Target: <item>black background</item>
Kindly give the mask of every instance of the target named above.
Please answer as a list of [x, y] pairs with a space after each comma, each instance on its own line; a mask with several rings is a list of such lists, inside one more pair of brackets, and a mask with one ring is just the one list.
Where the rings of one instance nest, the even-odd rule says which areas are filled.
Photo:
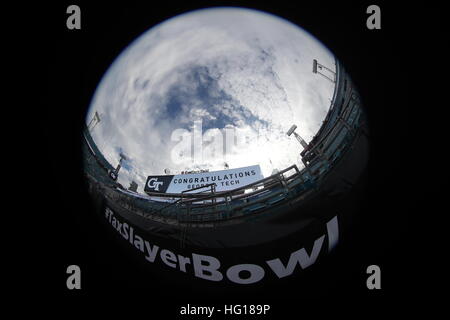
[[[336, 303], [341, 306], [338, 310], [363, 306], [372, 311], [397, 306], [409, 295], [415, 295], [410, 279], [410, 249], [415, 245], [409, 233], [409, 212], [416, 203], [407, 197], [409, 185], [409, 146], [402, 142], [410, 138], [408, 109], [410, 105], [411, 50], [420, 31], [411, 32], [410, 23], [414, 16], [403, 3], [396, 6], [378, 2], [382, 12], [382, 30], [366, 29], [366, 9], [372, 2], [365, 1], [354, 3], [310, 1], [274, 2], [213, 2], [215, 6], [232, 5], [259, 9], [276, 14], [301, 26], [325, 44], [342, 62], [359, 90], [369, 118], [371, 151], [366, 180], [368, 189], [361, 212], [356, 218], [352, 231], [333, 254], [300, 276], [276, 284], [264, 284], [232, 291], [219, 291], [197, 278], [189, 278], [164, 266], [158, 268], [129, 255], [112, 229], [93, 213], [82, 175], [80, 147], [81, 143], [80, 129], [88, 106], [99, 81], [115, 58], [130, 42], [154, 25], [176, 15], [193, 9], [212, 6], [211, 2], [108, 3], [62, 2], [51, 5], [40, 5], [33, 9], [33, 32], [29, 35], [31, 68], [31, 81], [39, 85], [33, 104], [23, 108], [33, 119], [36, 134], [27, 151], [33, 158], [26, 171], [28, 178], [19, 182], [26, 186], [29, 198], [20, 200], [20, 211], [33, 213], [22, 219], [19, 215], [18, 230], [26, 229], [26, 241], [17, 248], [17, 265], [25, 266], [15, 288], [28, 293], [32, 287], [35, 298], [69, 302], [108, 297], [110, 305], [119, 300], [122, 306], [130, 306], [124, 299], [144, 300], [153, 312], [166, 310], [168, 318], [174, 318], [180, 304], [214, 305], [225, 302], [244, 303], [269, 303], [273, 305], [273, 315], [299, 312]], [[66, 290], [66, 267], [72, 264], [80, 265], [82, 272], [82, 290]], [[382, 290], [366, 289], [366, 267], [372, 264], [380, 265], [382, 272]], [[81, 8], [81, 30], [67, 30], [66, 25], [66, 7], [77, 3]], [[34, 183], [29, 185], [29, 176]]]

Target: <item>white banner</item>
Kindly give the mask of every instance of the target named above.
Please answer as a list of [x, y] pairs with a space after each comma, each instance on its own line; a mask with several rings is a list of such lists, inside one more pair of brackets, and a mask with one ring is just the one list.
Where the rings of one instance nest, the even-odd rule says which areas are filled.
[[[148, 178], [144, 190], [147, 192], [172, 193], [180, 193], [187, 190], [192, 189], [214, 183], [216, 184], [216, 191], [226, 191], [236, 189], [255, 182], [264, 178], [258, 165], [210, 172], [197, 173], [178, 175], [150, 176]], [[192, 192], [205, 192], [211, 189], [206, 187], [201, 189], [195, 190]]]

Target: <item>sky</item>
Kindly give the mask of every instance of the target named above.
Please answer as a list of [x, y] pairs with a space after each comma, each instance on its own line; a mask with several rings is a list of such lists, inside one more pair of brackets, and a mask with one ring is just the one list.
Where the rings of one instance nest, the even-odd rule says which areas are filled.
[[118, 164], [120, 152], [127, 156], [119, 174], [118, 182], [127, 187], [132, 180], [138, 183], [138, 191], [142, 192], [147, 176], [164, 174], [164, 169], [168, 168], [172, 174], [194, 169], [223, 170], [226, 162], [230, 168], [234, 168], [259, 164], [264, 176], [268, 176], [276, 169], [281, 170], [293, 164], [302, 167], [299, 154], [303, 149], [293, 136], [289, 137], [285, 133], [294, 123], [298, 126], [296, 130], [308, 143], [319, 129], [329, 108], [335, 84], [312, 72], [313, 58], [335, 71], [335, 62], [333, 54], [310, 34], [288, 21], [260, 11], [237, 8], [215, 8], [195, 11], [174, 17], [146, 31], [123, 50], [104, 75], [96, 90], [87, 114], [87, 124], [98, 111], [101, 121], [90, 133], [104, 157], [114, 166]]

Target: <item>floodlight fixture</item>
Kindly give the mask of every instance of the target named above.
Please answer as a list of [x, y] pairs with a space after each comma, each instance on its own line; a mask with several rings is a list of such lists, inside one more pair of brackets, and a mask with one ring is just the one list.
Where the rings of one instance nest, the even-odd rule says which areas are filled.
[[124, 154], [122, 153], [123, 152], [119, 153], [119, 155], [121, 159], [122, 160], [123, 160], [127, 161], [128, 159], [128, 157]]
[[297, 127], [295, 124], [293, 125], [292, 125], [290, 129], [287, 131], [287, 135], [289, 136], [294, 132]]
[[100, 116], [96, 110], [95, 113], [93, 117], [89, 123], [87, 127], [88, 129], [88, 131], [92, 131], [94, 128], [101, 120]]
[[[312, 71], [314, 74], [318, 74], [324, 77], [330, 81], [334, 83], [336, 83], [336, 72], [327, 67], [320, 63], [315, 59], [313, 59], [313, 67]], [[326, 75], [325, 73], [332, 75], [332, 79], [331, 77]], [[326, 71], [324, 74], [323, 72], [326, 70]]]

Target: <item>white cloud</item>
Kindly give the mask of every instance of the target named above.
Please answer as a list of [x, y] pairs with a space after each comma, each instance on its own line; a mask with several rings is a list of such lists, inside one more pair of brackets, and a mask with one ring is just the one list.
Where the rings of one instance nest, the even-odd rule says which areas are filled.
[[[189, 161], [177, 163], [172, 162], [172, 150], [178, 143], [171, 140], [171, 133], [179, 127], [192, 132], [193, 120], [202, 119], [205, 129], [220, 130], [226, 127], [251, 130], [259, 135], [251, 139], [250, 143], [237, 147], [225, 157], [230, 167], [260, 164], [264, 175], [269, 175], [273, 168], [282, 169], [294, 163], [298, 165], [300, 146], [294, 138], [286, 136], [285, 132], [294, 123], [298, 125], [297, 132], [309, 141], [317, 131], [326, 115], [335, 85], [321, 77], [312, 73], [312, 59], [316, 59], [334, 69], [334, 58], [331, 53], [307, 33], [284, 20], [259, 12], [241, 9], [210, 9], [179, 16], [153, 28], [134, 41], [115, 61], [102, 80], [92, 101], [86, 122], [89, 122], [95, 111], [101, 114], [101, 122], [92, 132], [93, 138], [108, 161], [115, 166], [119, 160], [118, 149], [122, 150], [132, 161], [130, 170], [122, 169], [118, 181], [127, 186], [132, 179], [139, 183], [141, 192], [147, 175], [160, 174], [168, 167], [174, 172], [189, 169]], [[224, 160], [209, 149], [205, 153], [203, 166], [212, 170], [223, 169]]]

